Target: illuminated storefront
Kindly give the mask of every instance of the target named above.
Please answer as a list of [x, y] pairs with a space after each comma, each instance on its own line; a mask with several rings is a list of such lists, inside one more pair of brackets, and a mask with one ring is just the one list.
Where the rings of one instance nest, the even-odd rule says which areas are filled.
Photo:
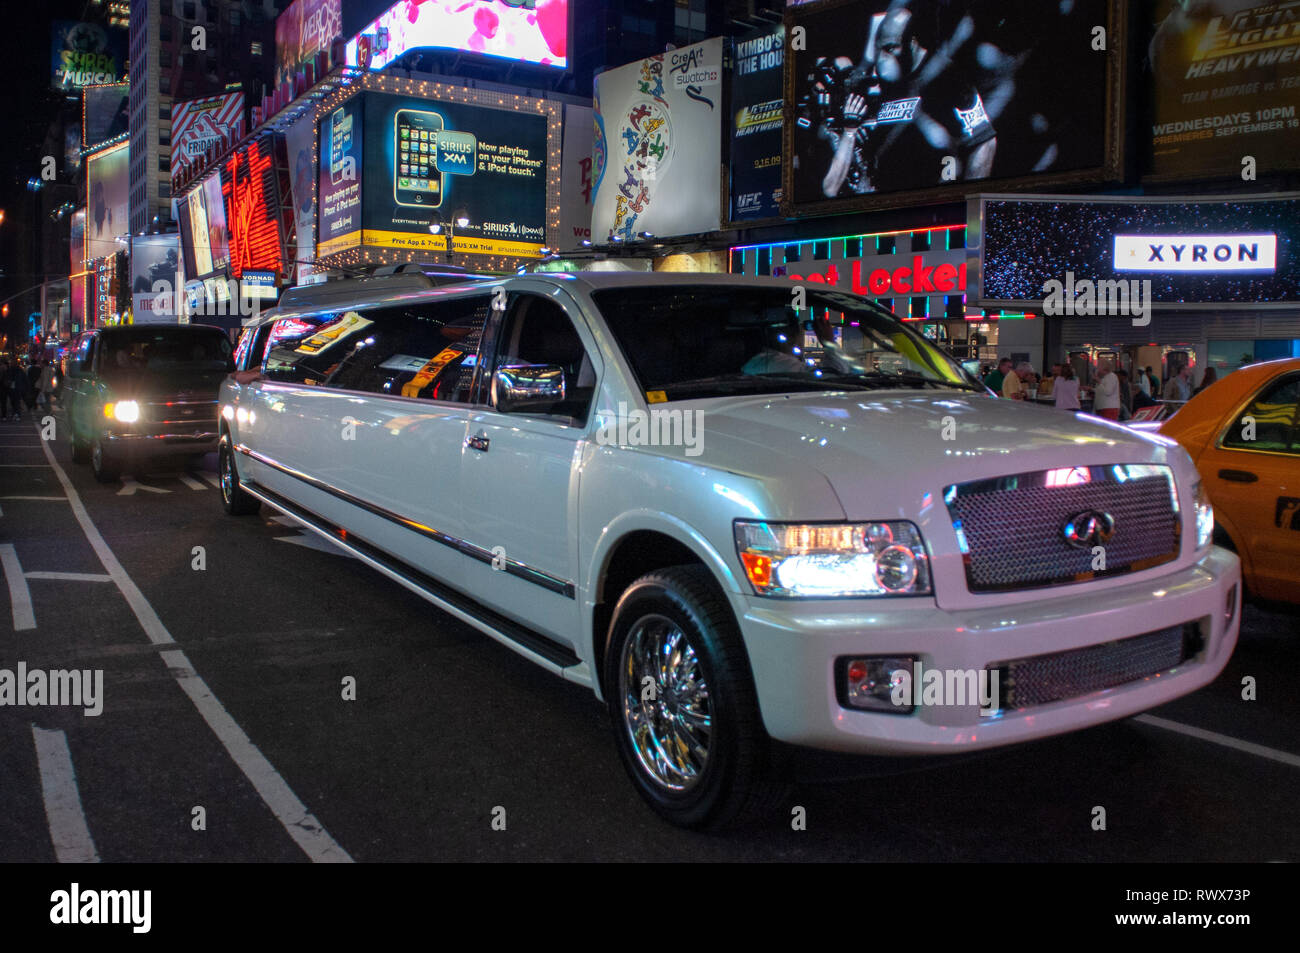
[[987, 311], [967, 306], [968, 268], [965, 225], [950, 225], [921, 229], [737, 247], [731, 249], [731, 274], [780, 277], [796, 282], [829, 285], [872, 298], [903, 320], [920, 324], [918, 330], [960, 360], [991, 362], [1012, 346], [1021, 360], [1041, 360], [1041, 330], [1034, 314], [1014, 307]]

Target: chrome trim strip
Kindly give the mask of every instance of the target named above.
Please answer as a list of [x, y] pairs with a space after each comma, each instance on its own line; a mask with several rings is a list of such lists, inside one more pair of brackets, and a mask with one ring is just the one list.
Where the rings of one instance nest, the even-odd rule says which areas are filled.
[[457, 550], [463, 554], [479, 561], [495, 565], [500, 562], [502, 571], [570, 599], [576, 599], [576, 588], [574, 584], [518, 561], [496, 555], [491, 551], [408, 518], [335, 487], [319, 479], [287, 466], [251, 449], [241, 443], [234, 447], [238, 452], [256, 461], [294, 478], [308, 485], [441, 544]]

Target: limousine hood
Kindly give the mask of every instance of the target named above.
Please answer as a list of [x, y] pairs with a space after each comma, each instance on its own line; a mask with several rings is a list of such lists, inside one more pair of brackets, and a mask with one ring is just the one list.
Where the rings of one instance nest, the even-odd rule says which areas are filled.
[[786, 474], [794, 463], [822, 472], [840, 497], [849, 518], [878, 518], [881, 499], [908, 500], [958, 482], [1059, 467], [1124, 463], [1165, 464], [1182, 455], [1173, 442], [1072, 413], [969, 393], [926, 391], [881, 391], [722, 398], [671, 405], [699, 412], [699, 447], [693, 461], [762, 477], [766, 463]]

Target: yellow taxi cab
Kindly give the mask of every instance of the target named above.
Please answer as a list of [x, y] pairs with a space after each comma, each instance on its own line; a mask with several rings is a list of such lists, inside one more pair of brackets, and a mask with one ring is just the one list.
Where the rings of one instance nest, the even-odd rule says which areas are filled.
[[1300, 603], [1300, 359], [1283, 359], [1249, 366], [1231, 373], [1194, 397], [1160, 428], [1160, 433], [1178, 441], [1195, 460], [1216, 515], [1215, 541], [1238, 552], [1248, 592], [1262, 599]]

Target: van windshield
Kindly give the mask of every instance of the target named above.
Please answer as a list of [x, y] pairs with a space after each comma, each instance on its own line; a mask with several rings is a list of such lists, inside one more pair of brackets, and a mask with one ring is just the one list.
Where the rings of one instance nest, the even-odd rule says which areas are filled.
[[221, 330], [175, 327], [134, 327], [114, 330], [112, 334], [105, 334], [102, 343], [103, 351], [99, 362], [102, 376], [109, 377], [155, 372], [161, 373], [223, 371], [229, 367], [233, 351], [229, 338]]
[[772, 393], [815, 390], [859, 390], [893, 388], [935, 388], [983, 391], [983, 387], [952, 359], [873, 302], [847, 293], [806, 289], [802, 308], [796, 311], [793, 291], [777, 287], [690, 285], [666, 288], [661, 286], [625, 287], [594, 292], [592, 296], [637, 376], [643, 391], [660, 392], [666, 401], [742, 393]]

